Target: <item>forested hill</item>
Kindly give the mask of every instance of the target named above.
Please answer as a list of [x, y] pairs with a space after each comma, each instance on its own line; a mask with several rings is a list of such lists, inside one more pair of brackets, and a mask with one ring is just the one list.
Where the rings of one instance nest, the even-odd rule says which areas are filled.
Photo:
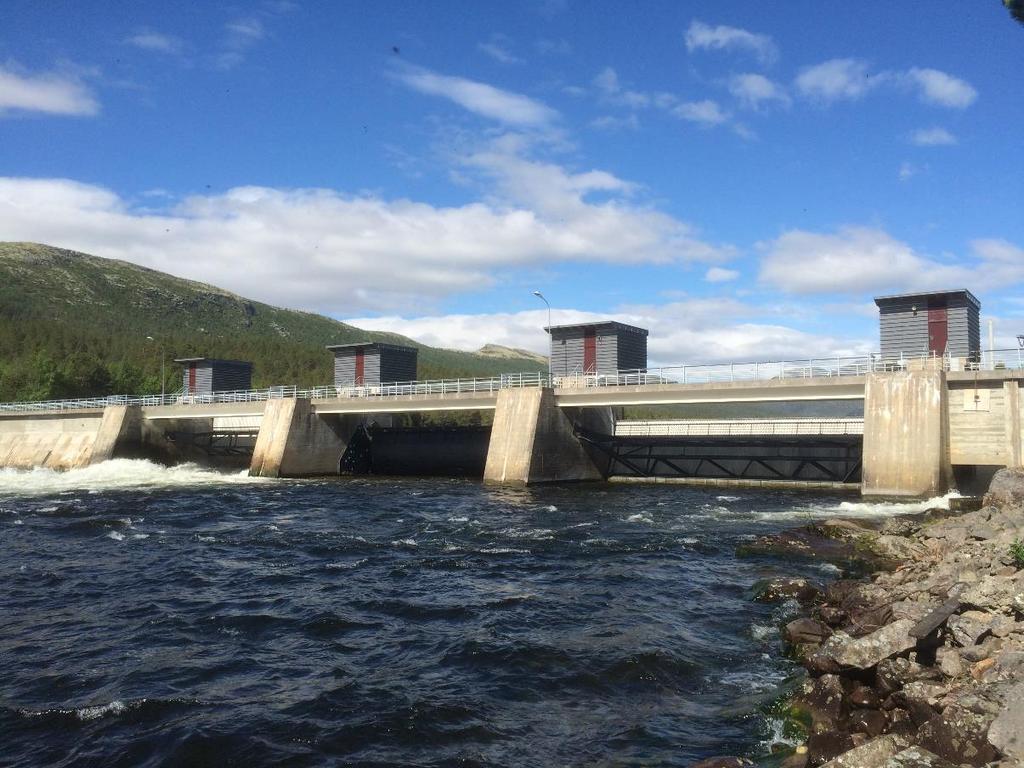
[[398, 335], [365, 331], [320, 315], [284, 309], [252, 301], [226, 291], [128, 263], [38, 244], [0, 242], [0, 401], [42, 399], [122, 393], [133, 394], [159, 392], [161, 347], [167, 352], [167, 391], [180, 389], [179, 371], [170, 361], [174, 357], [206, 356], [253, 361], [255, 387], [284, 384], [315, 387], [332, 381], [332, 360], [324, 345], [370, 340], [404, 344], [419, 347], [419, 378], [482, 376], [506, 372], [545, 370], [546, 365], [535, 357], [471, 353], [428, 347]]

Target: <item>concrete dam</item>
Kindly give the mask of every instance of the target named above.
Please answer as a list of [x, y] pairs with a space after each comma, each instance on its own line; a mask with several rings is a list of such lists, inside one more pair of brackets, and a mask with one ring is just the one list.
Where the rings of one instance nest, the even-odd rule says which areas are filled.
[[[959, 477], [1004, 466], [1022, 466], [1024, 407], [1019, 392], [1024, 370], [1004, 365], [984, 370], [960, 370], [946, 358], [924, 358], [899, 367], [867, 357], [786, 363], [704, 366], [592, 376], [517, 376], [348, 388], [250, 390], [201, 396], [118, 398], [0, 405], [0, 467], [72, 469], [116, 457], [147, 457], [166, 462], [196, 461], [243, 468], [255, 475], [278, 477], [332, 476], [342, 471], [373, 471], [389, 474], [460, 474], [507, 485], [593, 480], [764, 483], [859, 488], [865, 495], [928, 496], [945, 492]], [[839, 400], [863, 402], [863, 419], [831, 418], [623, 421], [622, 407], [726, 403], [826, 402]], [[491, 427], [401, 429], [388, 425], [395, 414], [476, 410], [493, 414]]]

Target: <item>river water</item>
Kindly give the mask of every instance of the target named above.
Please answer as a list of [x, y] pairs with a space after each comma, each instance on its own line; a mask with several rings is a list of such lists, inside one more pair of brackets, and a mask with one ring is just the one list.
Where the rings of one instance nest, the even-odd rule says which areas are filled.
[[0, 764], [15, 766], [297, 765], [534, 766], [682, 766], [712, 754], [763, 755], [781, 734], [765, 708], [796, 669], [778, 654], [778, 625], [793, 608], [752, 603], [749, 590], [759, 579], [783, 573], [829, 579], [837, 572], [830, 566], [737, 558], [733, 550], [743, 539], [819, 517], [892, 514], [928, 505], [862, 504], [849, 497], [659, 486], [578, 485], [509, 490], [463, 480], [373, 478], [281, 481], [120, 460], [65, 474], [0, 470]]

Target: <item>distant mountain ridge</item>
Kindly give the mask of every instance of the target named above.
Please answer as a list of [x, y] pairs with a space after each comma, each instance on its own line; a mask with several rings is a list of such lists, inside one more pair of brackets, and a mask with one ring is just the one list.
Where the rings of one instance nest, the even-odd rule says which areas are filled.
[[419, 348], [419, 378], [464, 377], [546, 369], [546, 358], [526, 352], [488, 345], [479, 354], [431, 347], [396, 334], [367, 331], [320, 315], [276, 307], [242, 297], [218, 287], [188, 280], [129, 263], [35, 243], [0, 242], [0, 400], [29, 399], [159, 391], [160, 349], [166, 354], [168, 391], [177, 389], [177, 371], [170, 363], [171, 358], [203, 355], [253, 361], [255, 387], [283, 384], [314, 386], [331, 382], [332, 362], [325, 345], [370, 340], [410, 345]]

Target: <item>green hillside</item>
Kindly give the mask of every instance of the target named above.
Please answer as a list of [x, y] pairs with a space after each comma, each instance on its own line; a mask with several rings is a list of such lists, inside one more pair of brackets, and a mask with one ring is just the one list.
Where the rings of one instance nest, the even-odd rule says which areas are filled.
[[254, 362], [254, 386], [284, 385], [315, 386], [332, 382], [332, 360], [324, 345], [370, 340], [404, 344], [419, 347], [419, 379], [482, 376], [511, 372], [544, 370], [546, 365], [534, 357], [490, 353], [485, 355], [428, 347], [398, 335], [365, 331], [320, 315], [284, 309], [252, 301], [223, 290], [131, 264], [38, 244], [0, 242], [0, 401], [47, 399], [117, 393], [135, 394], [159, 392], [161, 347], [167, 352], [167, 391], [180, 389], [179, 371], [169, 360], [176, 357], [205, 356], [247, 360]]

